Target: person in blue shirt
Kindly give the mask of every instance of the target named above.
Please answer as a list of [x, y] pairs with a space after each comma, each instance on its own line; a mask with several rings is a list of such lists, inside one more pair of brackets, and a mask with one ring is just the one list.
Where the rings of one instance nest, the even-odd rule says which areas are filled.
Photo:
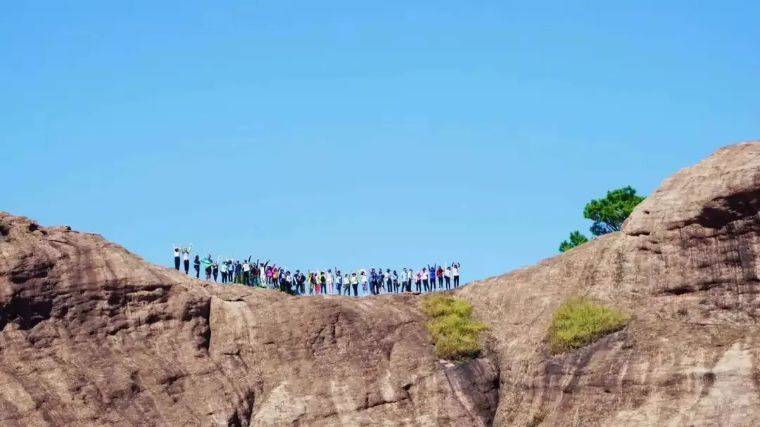
[[375, 289], [376, 285], [377, 275], [374, 268], [371, 268], [368, 279], [369, 283], [369, 291], [371, 295], [375, 295]]
[[432, 267], [428, 265], [428, 274], [431, 287], [431, 290], [434, 291], [436, 290], [436, 267], [434, 264]]

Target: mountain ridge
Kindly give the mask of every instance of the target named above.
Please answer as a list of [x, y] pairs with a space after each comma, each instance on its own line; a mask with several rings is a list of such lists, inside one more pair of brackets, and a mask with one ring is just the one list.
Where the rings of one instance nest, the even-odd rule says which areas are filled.
[[[475, 317], [490, 326], [483, 356], [461, 365], [436, 360], [416, 294], [360, 298], [336, 297], [292, 297], [276, 291], [214, 285], [150, 263], [95, 234], [76, 232], [67, 227], [43, 227], [28, 219], [0, 212], [0, 420], [7, 425], [174, 425], [537, 425], [682, 425], [705, 424], [755, 425], [760, 423], [760, 355], [760, 281], [757, 260], [760, 248], [760, 142], [725, 147], [695, 166], [678, 171], [636, 209], [620, 232], [609, 234], [539, 264], [470, 284], [452, 293], [472, 303]], [[544, 341], [553, 310], [573, 296], [584, 296], [633, 316], [627, 327], [577, 351], [551, 356]]]

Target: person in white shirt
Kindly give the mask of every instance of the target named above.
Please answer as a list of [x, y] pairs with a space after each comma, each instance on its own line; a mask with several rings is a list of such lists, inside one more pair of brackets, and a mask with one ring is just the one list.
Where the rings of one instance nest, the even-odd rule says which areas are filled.
[[450, 266], [445, 269], [444, 275], [445, 283], [446, 290], [450, 290], [451, 281], [452, 275], [452, 271]]
[[455, 262], [452, 266], [452, 273], [454, 285], [454, 288], [458, 288], [460, 284], [460, 264]]
[[183, 259], [184, 268], [185, 274], [189, 274], [190, 260], [190, 254], [192, 246], [190, 246], [190, 247], [182, 249]]
[[335, 276], [335, 288], [336, 292], [335, 293], [336, 295], [340, 295], [342, 294], [343, 282], [343, 277], [340, 271], [336, 269]]
[[228, 272], [227, 274], [228, 269], [228, 265], [226, 261], [222, 261], [219, 266], [219, 270], [221, 274], [221, 282], [222, 284], [226, 284], [228, 280]]
[[351, 291], [351, 284], [352, 284], [351, 280], [351, 276], [347, 273], [345, 273], [343, 280], [344, 285], [344, 289], [343, 293], [346, 295], [350, 295]]
[[368, 280], [366, 273], [363, 269], [361, 272], [360, 283], [361, 283], [363, 292], [366, 294], [367, 290]]
[[243, 284], [246, 286], [250, 285], [249, 284], [249, 279], [251, 267], [247, 260], [245, 261], [242, 266], [243, 274]]
[[287, 271], [286, 270], [284, 282], [285, 280], [285, 292], [289, 294], [293, 295], [293, 287], [292, 289], [293, 278], [290, 272], [291, 271]]
[[325, 291], [328, 295], [334, 293], [333, 290], [333, 282], [334, 282], [332, 270], [328, 269], [326, 274], [325, 275], [326, 281], [326, 285], [327, 289]]
[[180, 258], [181, 254], [180, 249], [178, 246], [174, 245], [174, 262], [175, 268], [178, 272], [180, 269]]

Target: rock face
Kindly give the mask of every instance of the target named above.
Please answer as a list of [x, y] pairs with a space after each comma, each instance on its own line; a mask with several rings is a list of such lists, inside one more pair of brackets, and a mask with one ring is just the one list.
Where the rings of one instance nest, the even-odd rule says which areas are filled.
[[[490, 325], [486, 355], [459, 367], [436, 360], [415, 295], [386, 296], [357, 299], [338, 297], [292, 297], [274, 291], [206, 284], [174, 271], [152, 265], [93, 234], [41, 227], [28, 219], [0, 213], [0, 425], [458, 425], [748, 425], [760, 425], [760, 269], [760, 142], [727, 147], [698, 165], [679, 172], [637, 208], [620, 233], [608, 235], [532, 267], [469, 285], [455, 293], [473, 303], [476, 317]], [[568, 297], [583, 295], [615, 307], [633, 316], [628, 327], [578, 351], [550, 356], [543, 342], [553, 310]]]
[[[621, 231], [596, 240], [532, 267], [465, 287], [458, 294], [474, 303], [477, 315], [491, 325], [501, 374], [500, 400], [494, 422], [499, 425], [527, 423], [541, 419], [549, 425], [760, 425], [760, 284], [758, 262], [760, 251], [760, 143], [748, 143], [724, 148], [706, 160], [671, 177], [635, 210]], [[634, 317], [627, 328], [592, 345], [568, 354], [551, 357], [542, 342], [554, 309], [569, 296], [586, 296], [618, 308]]]
[[296, 298], [274, 291], [206, 284], [174, 271], [147, 264], [125, 250], [91, 234], [78, 233], [65, 228], [43, 228], [26, 219], [0, 213], [0, 425], [146, 425], [279, 425], [288, 424], [485, 425], [491, 422], [497, 399], [498, 373], [494, 364], [483, 358], [462, 366], [447, 366], [434, 359], [432, 348], [413, 295], [360, 299], [336, 297]]

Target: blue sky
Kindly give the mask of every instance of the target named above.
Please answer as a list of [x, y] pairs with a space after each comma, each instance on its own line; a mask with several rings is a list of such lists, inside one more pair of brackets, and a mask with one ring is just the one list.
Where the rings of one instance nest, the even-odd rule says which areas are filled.
[[46, 225], [63, 224], [101, 234], [153, 262], [169, 265], [172, 243], [192, 243], [205, 254], [269, 258], [293, 268], [421, 265], [426, 262], [460, 260], [467, 280], [499, 274], [556, 254], [558, 244], [572, 229], [588, 230], [581, 213], [586, 201], [626, 184], [649, 194], [663, 179], [724, 145], [760, 137], [760, 2], [660, 2], [350, 1], [297, 2], [280, 0], [241, 2], [58, 2], [11, 2], [0, 7], [0, 179], [0, 210], [31, 217]]

